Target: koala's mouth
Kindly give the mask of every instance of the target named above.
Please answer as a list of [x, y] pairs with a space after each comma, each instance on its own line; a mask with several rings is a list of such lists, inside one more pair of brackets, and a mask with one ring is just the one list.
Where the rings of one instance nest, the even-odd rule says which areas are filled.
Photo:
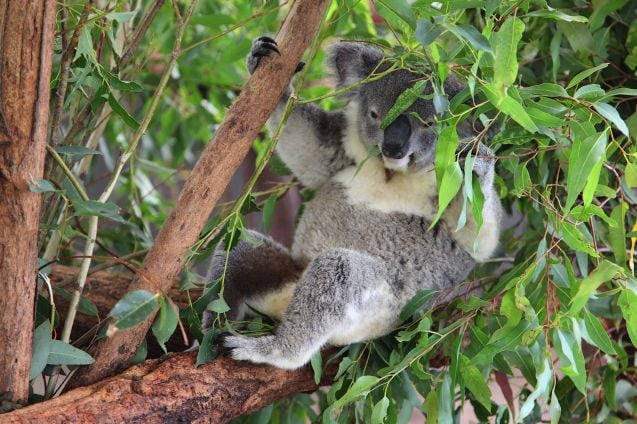
[[415, 153], [411, 153], [399, 159], [393, 158], [388, 157], [382, 154], [381, 153], [382, 158], [385, 168], [397, 171], [404, 172], [411, 166], [415, 163]]

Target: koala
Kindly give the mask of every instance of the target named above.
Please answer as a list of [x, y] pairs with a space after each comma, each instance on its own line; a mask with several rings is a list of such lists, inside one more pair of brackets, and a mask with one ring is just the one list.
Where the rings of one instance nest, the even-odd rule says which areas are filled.
[[[474, 166], [484, 197], [483, 224], [477, 235], [475, 222], [469, 217], [463, 230], [455, 231], [462, 202], [455, 199], [432, 230], [428, 230], [437, 212], [437, 189], [434, 165], [436, 143], [435, 114], [432, 102], [420, 98], [384, 130], [379, 127], [382, 120], [402, 92], [424, 76], [406, 70], [396, 70], [377, 80], [358, 85], [345, 93], [349, 103], [341, 110], [329, 112], [313, 104], [297, 104], [288, 117], [277, 145], [277, 153], [301, 183], [315, 191], [315, 197], [305, 207], [290, 250], [265, 235], [250, 231], [251, 237], [261, 242], [257, 248], [241, 240], [230, 252], [226, 269], [224, 296], [231, 308], [230, 317], [241, 320], [252, 309], [281, 320], [274, 334], [260, 337], [226, 336], [223, 341], [233, 358], [289, 369], [301, 367], [324, 345], [342, 345], [369, 340], [388, 334], [400, 324], [400, 310], [417, 292], [427, 289], [450, 290], [465, 279], [476, 263], [488, 259], [497, 249], [502, 208], [493, 186], [494, 160], [489, 149], [482, 144]], [[382, 52], [361, 43], [339, 42], [330, 48], [328, 64], [340, 89], [361, 81], [374, 73], [390, 67], [384, 63]], [[275, 41], [262, 36], [254, 42], [247, 61], [249, 71], [253, 74], [262, 57], [278, 52]], [[226, 253], [221, 247], [213, 257], [210, 275], [214, 280], [223, 274]], [[288, 88], [268, 123], [270, 129], [276, 128], [292, 90]], [[443, 88], [451, 98], [464, 87], [450, 77]], [[470, 125], [457, 127], [460, 138], [476, 138]], [[204, 326], [211, 324], [212, 312], [206, 311]], [[380, 148], [380, 156], [369, 156], [372, 147]]]

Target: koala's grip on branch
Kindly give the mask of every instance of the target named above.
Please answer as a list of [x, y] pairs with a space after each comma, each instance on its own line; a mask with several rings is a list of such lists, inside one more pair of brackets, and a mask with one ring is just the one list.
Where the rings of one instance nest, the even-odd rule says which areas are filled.
[[[147, 255], [141, 274], [148, 277], [135, 279], [128, 290], [167, 291], [182, 270], [184, 255], [197, 239], [209, 216], [232, 176], [245, 157], [253, 141], [279, 101], [305, 51], [317, 33], [327, 5], [327, 0], [296, 0], [293, 5], [276, 39], [281, 55], [270, 58], [264, 62], [250, 79], [233, 105], [226, 113], [226, 117], [203, 153], [185, 184], [175, 207], [157, 237], [153, 247]], [[120, 332], [99, 342], [91, 351], [96, 363], [80, 370], [70, 383], [72, 387], [91, 384], [124, 368], [134, 356], [153, 320], [153, 315], [146, 322], [124, 332]]]

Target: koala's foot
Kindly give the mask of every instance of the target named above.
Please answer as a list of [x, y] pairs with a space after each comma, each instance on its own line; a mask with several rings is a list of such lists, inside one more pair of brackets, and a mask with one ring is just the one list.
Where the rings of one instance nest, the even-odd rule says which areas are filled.
[[[258, 38], [253, 42], [252, 47], [247, 59], [247, 67], [251, 75], [259, 65], [259, 64], [262, 57], [268, 56], [274, 52], [281, 55], [280, 51], [278, 50], [276, 41], [269, 37], [264, 36]], [[305, 63], [300, 61], [295, 70], [295, 74], [299, 72], [305, 67]]]
[[252, 47], [247, 59], [247, 68], [252, 75], [260, 63], [261, 58], [269, 55], [274, 52], [280, 55], [277, 45], [275, 40], [269, 37], [258, 37], [253, 43]]
[[255, 363], [267, 364], [284, 369], [296, 369], [307, 363], [313, 352], [312, 350], [295, 355], [288, 353], [284, 354], [282, 342], [275, 334], [268, 336], [257, 337], [235, 336], [230, 336], [224, 337], [223, 342], [226, 347], [230, 349], [230, 355], [233, 359], [238, 360], [249, 361]]

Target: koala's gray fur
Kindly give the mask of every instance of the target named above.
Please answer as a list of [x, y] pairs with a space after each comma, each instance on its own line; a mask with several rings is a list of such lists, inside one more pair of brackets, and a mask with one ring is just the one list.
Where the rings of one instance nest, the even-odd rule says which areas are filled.
[[[476, 235], [472, 216], [462, 230], [454, 231], [461, 206], [459, 201], [452, 202], [439, 223], [429, 232], [429, 227], [437, 211], [437, 187], [433, 169], [436, 135], [432, 127], [434, 112], [431, 102], [419, 99], [402, 116], [400, 125], [384, 131], [379, 128], [380, 121], [394, 103], [398, 95], [422, 76], [401, 70], [347, 92], [351, 102], [341, 111], [327, 112], [312, 104], [296, 105], [288, 118], [277, 146], [278, 154], [301, 182], [316, 191], [315, 198], [307, 204], [298, 226], [291, 252], [262, 234], [250, 233], [263, 243], [255, 248], [242, 241], [231, 251], [225, 279], [225, 296], [236, 318], [247, 312], [246, 305], [282, 320], [274, 335], [262, 337], [230, 336], [224, 342], [234, 358], [290, 369], [302, 366], [325, 344], [340, 345], [371, 339], [391, 332], [399, 323], [399, 313], [408, 300], [418, 291], [426, 289], [450, 289], [466, 278], [476, 262], [489, 258], [497, 248], [501, 205], [493, 188], [494, 162], [492, 158], [477, 157], [474, 168], [485, 196], [482, 230]], [[382, 52], [358, 43], [337, 43], [331, 50], [329, 64], [340, 88], [365, 78], [378, 68], [383, 69]], [[271, 39], [262, 38], [255, 41], [247, 64], [252, 73], [260, 58], [277, 48]], [[220, 278], [226, 253], [219, 250], [213, 260], [211, 278]], [[356, 175], [356, 170], [373, 146], [381, 146], [382, 156], [369, 158]], [[289, 89], [268, 125], [277, 126], [289, 93]], [[451, 98], [463, 87], [450, 78], [444, 87]], [[471, 138], [471, 127], [458, 127], [460, 138]], [[408, 112], [417, 112], [426, 124], [420, 122]], [[479, 153], [490, 155], [489, 149], [481, 145]], [[393, 139], [399, 144], [387, 147]]]

